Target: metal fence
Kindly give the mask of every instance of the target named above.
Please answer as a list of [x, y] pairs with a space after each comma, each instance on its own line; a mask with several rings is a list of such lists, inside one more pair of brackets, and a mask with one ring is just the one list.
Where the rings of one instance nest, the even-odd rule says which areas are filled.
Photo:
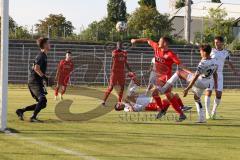
[[[73, 54], [74, 70], [71, 77], [70, 82], [71, 85], [108, 85], [111, 65], [111, 52], [114, 48], [115, 44], [113, 43], [109, 43], [105, 45], [93, 45], [71, 44], [59, 44], [55, 43], [57, 44], [52, 44], [52, 48], [50, 53], [48, 55], [48, 74], [50, 77], [50, 81], [53, 83], [56, 72], [57, 65], [61, 59], [65, 58], [65, 51], [69, 49], [72, 50]], [[29, 70], [30, 65], [32, 64], [35, 57], [39, 51], [35, 43], [10, 43], [9, 64], [9, 82], [16, 84], [23, 84], [27, 83]], [[153, 57], [153, 53], [152, 49], [148, 46], [143, 45], [137, 46], [132, 46], [128, 43], [125, 43], [124, 46], [127, 51], [128, 49], [128, 60], [131, 66], [141, 80], [143, 85], [147, 85], [148, 81], [150, 64]], [[196, 46], [171, 46], [171, 48], [179, 56], [183, 63], [191, 69], [195, 70], [200, 58], [199, 52]], [[239, 78], [234, 76], [227, 67], [224, 70], [225, 81], [224, 82], [225, 88], [240, 88], [240, 83]], [[232, 59], [237, 69], [240, 71], [240, 53], [236, 52], [232, 55]], [[177, 87], [182, 84], [180, 81], [176, 86]], [[176, 67], [173, 69], [176, 70]], [[183, 82], [183, 86], [185, 83]]]

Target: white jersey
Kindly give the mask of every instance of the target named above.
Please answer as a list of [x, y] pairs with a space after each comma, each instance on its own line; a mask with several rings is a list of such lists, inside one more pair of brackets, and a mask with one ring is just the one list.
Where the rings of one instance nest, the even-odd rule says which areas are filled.
[[134, 111], [135, 112], [139, 112], [144, 111], [147, 106], [148, 106], [151, 101], [151, 98], [147, 96], [144, 94], [140, 95], [139, 95], [136, 101], [136, 103], [131, 103], [131, 105], [129, 104], [125, 103], [125, 107], [124, 110], [125, 112], [129, 112], [131, 107], [132, 105], [132, 107]]
[[201, 60], [197, 68], [197, 73], [201, 74], [200, 77], [203, 78], [207, 79], [211, 79], [213, 78], [213, 74], [217, 69], [218, 68], [217, 61], [214, 59], [207, 59], [205, 60]]
[[212, 49], [211, 56], [211, 58], [215, 59], [218, 66], [218, 68], [217, 72], [220, 73], [222, 72], [224, 67], [225, 61], [226, 60], [230, 61], [228, 60], [230, 60], [230, 56], [229, 51], [228, 51], [224, 49], [222, 50]]

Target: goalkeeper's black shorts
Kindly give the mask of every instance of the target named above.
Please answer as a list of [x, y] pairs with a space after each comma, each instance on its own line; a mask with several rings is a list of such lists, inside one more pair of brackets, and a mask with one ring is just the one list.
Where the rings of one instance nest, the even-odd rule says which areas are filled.
[[41, 97], [45, 97], [47, 95], [47, 91], [45, 86], [41, 83], [37, 83], [31, 82], [32, 83], [28, 83], [28, 87], [31, 94], [34, 99], [38, 102], [40, 98]]

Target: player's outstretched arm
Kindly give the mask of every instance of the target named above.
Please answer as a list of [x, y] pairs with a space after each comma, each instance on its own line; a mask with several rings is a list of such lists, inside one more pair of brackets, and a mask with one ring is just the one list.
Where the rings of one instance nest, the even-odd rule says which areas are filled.
[[133, 44], [138, 43], [146, 43], [151, 40], [148, 38], [141, 38], [139, 39], [131, 39], [131, 43]]
[[184, 89], [183, 93], [184, 93], [183, 97], [186, 97], [187, 96], [189, 91], [193, 86], [197, 80], [200, 75], [200, 73], [195, 73], [193, 80], [191, 81], [186, 89]]
[[125, 64], [127, 69], [128, 69], [129, 72], [132, 72], [132, 70], [129, 64], [128, 63], [127, 61]]

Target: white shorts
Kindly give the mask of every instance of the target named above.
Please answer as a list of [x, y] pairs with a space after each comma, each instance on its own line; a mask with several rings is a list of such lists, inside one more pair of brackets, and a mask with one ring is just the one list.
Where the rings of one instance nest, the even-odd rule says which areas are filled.
[[155, 71], [151, 71], [149, 79], [149, 84], [155, 85], [156, 83], [156, 75]]
[[[222, 93], [223, 89], [223, 81], [224, 81], [223, 77], [223, 73], [221, 72], [216, 74], [218, 74], [218, 84], [217, 91], [221, 91]], [[212, 91], [214, 88], [214, 80], [212, 80], [208, 88], [207, 89], [208, 91]]]
[[[212, 80], [213, 79], [210, 79], [199, 77], [192, 88], [193, 93], [200, 98], [205, 90], [208, 88]], [[191, 82], [194, 76], [194, 74], [190, 73], [192, 74], [189, 74], [187, 78], [187, 82]]]

